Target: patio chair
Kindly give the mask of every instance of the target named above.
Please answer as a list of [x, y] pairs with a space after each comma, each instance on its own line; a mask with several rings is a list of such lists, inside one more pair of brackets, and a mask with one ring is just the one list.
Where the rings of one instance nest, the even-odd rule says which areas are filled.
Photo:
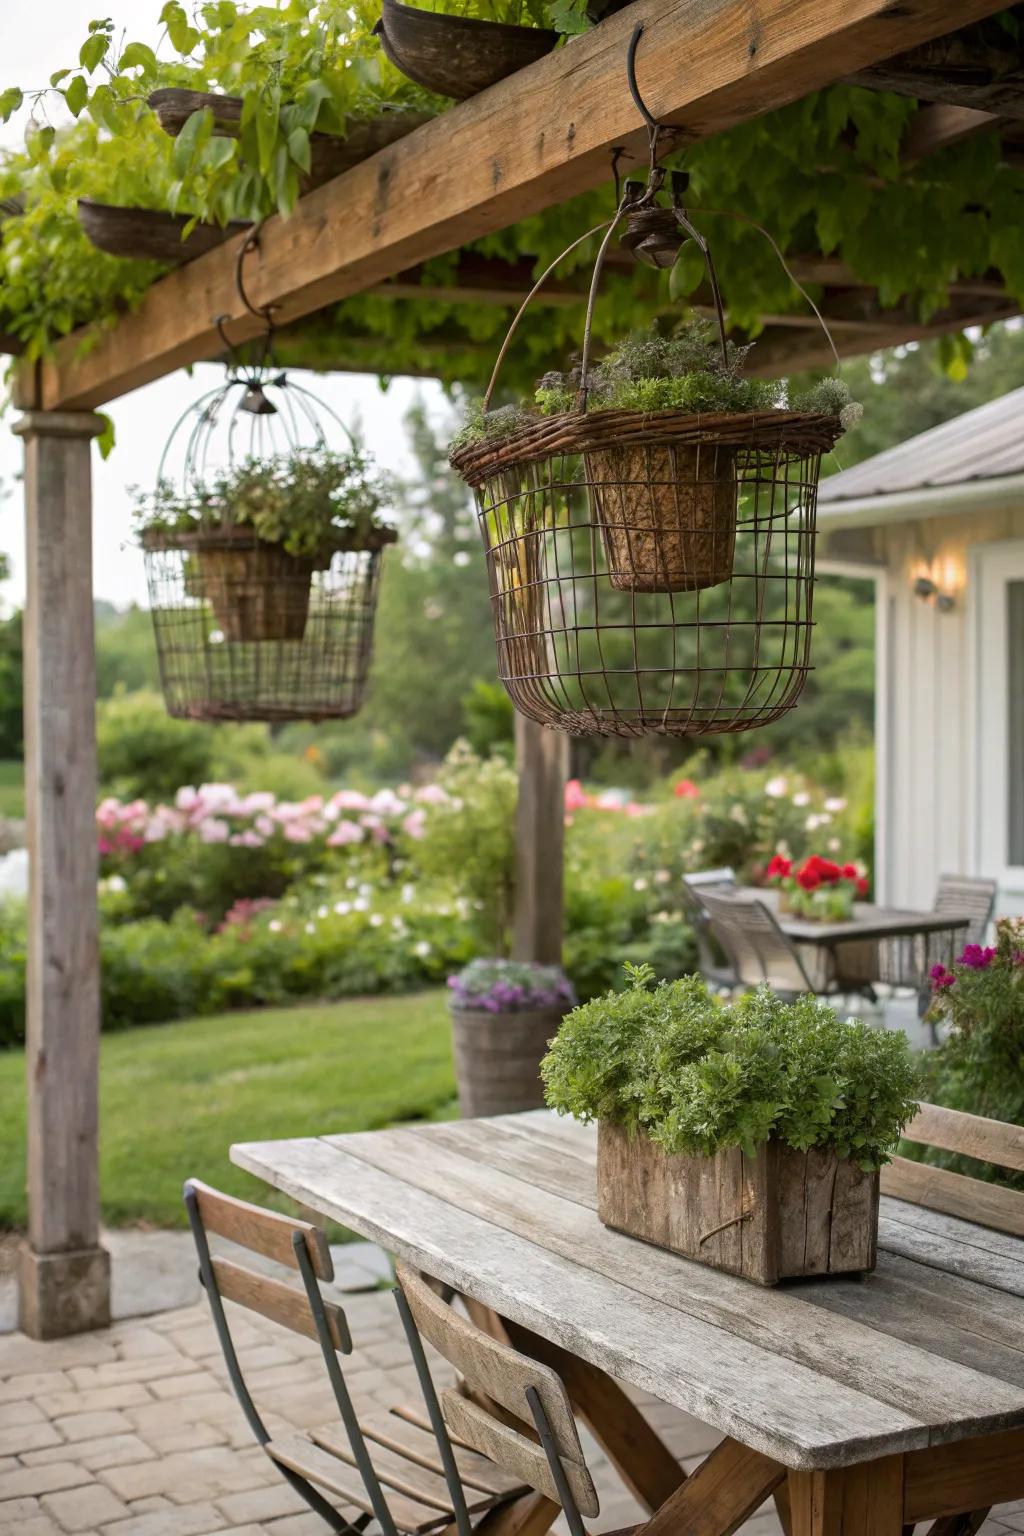
[[[599, 1514], [598, 1496], [585, 1458], [566, 1386], [555, 1370], [499, 1340], [450, 1308], [422, 1277], [401, 1264], [396, 1267], [397, 1300], [439, 1446], [451, 1431], [457, 1444], [489, 1459], [534, 1490], [533, 1509], [523, 1506], [523, 1521], [516, 1531], [544, 1532], [562, 1511], [571, 1536], [586, 1536], [581, 1518]], [[423, 1339], [457, 1370], [461, 1386], [436, 1393], [424, 1352]], [[449, 1485], [456, 1508], [457, 1536], [469, 1536], [470, 1527], [465, 1513], [459, 1514], [458, 1478]], [[488, 1536], [497, 1532], [497, 1525], [488, 1523]]]
[[682, 884], [683, 903], [687, 910], [687, 917], [694, 934], [698, 953], [698, 967], [702, 976], [711, 986], [730, 991], [739, 984], [734, 967], [711, 930], [710, 920], [700, 894], [706, 890], [723, 894], [733, 893], [738, 889], [735, 873], [731, 866], [692, 872], [684, 876]]
[[[453, 1447], [437, 1410], [432, 1387], [426, 1401], [429, 1412], [405, 1406], [356, 1413], [339, 1359], [353, 1350], [344, 1308], [322, 1295], [321, 1284], [334, 1278], [331, 1256], [324, 1234], [312, 1224], [267, 1211], [190, 1179], [183, 1193], [199, 1260], [200, 1272], [233, 1389], [256, 1439], [284, 1477], [332, 1531], [358, 1536], [373, 1519], [383, 1536], [416, 1536], [455, 1525], [459, 1536], [470, 1536], [486, 1515], [488, 1536], [502, 1536], [505, 1521], [522, 1536], [521, 1515], [534, 1513], [528, 1536], [542, 1536], [559, 1512], [553, 1504], [548, 1522], [538, 1522], [532, 1504], [536, 1497], [531, 1480], [466, 1447]], [[224, 1306], [232, 1301], [319, 1343], [341, 1422], [307, 1433], [271, 1434], [247, 1389]], [[299, 1272], [302, 1288], [209, 1251], [208, 1233], [215, 1233], [253, 1253]], [[546, 1380], [544, 1367], [534, 1369], [536, 1381]], [[422, 1378], [422, 1348], [415, 1359]], [[343, 1507], [339, 1509], [325, 1495], [333, 1495]]]
[[[881, 1170], [881, 1189], [884, 1194], [1018, 1237], [1024, 1237], [1024, 1192], [989, 1182], [974, 1176], [896, 1156]], [[907, 1142], [956, 1154], [980, 1165], [988, 1164], [1007, 1171], [1024, 1172], [1024, 1127], [922, 1102], [902, 1138]]]
[[763, 901], [744, 896], [732, 896], [702, 888], [700, 898], [708, 914], [711, 931], [731, 960], [738, 983], [745, 987], [754, 988], [766, 982], [776, 991], [790, 998], [806, 993], [824, 994], [834, 990], [833, 978], [824, 976], [812, 978], [796, 945], [781, 928], [774, 914]]
[[995, 880], [943, 873], [939, 881], [932, 909], [937, 913], [951, 912], [970, 915], [971, 922], [963, 937], [965, 943], [983, 943], [992, 917], [999, 885]]

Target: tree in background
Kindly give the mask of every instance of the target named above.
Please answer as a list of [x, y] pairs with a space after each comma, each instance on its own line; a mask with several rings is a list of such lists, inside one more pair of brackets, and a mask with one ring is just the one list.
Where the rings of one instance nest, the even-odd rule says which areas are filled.
[[432, 424], [421, 401], [406, 416], [406, 427], [419, 471], [415, 478], [398, 486], [396, 510], [400, 542], [384, 559], [368, 698], [357, 718], [334, 726], [289, 728], [281, 745], [315, 743], [332, 777], [355, 774], [373, 780], [403, 778], [420, 763], [440, 761], [466, 727], [465, 706], [479, 680], [497, 684], [497, 669], [484, 561], [473, 508], [463, 485], [447, 466], [447, 447], [451, 423]]

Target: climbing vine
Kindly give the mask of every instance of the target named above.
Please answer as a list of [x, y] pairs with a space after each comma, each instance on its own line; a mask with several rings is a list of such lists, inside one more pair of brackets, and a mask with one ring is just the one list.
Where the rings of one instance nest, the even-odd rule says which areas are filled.
[[[167, 0], [158, 37], [143, 41], [119, 32], [111, 20], [93, 21], [74, 64], [59, 63], [48, 83], [0, 90], [0, 117], [7, 118], [28, 100], [33, 113], [23, 148], [0, 157], [0, 193], [10, 214], [0, 226], [0, 331], [16, 336], [30, 357], [46, 352], [58, 338], [91, 321], [103, 326], [138, 300], [162, 268], [103, 255], [88, 243], [76, 218], [78, 198], [175, 212], [217, 223], [291, 213], [309, 164], [313, 133], [344, 134], [352, 123], [383, 111], [440, 112], [448, 104], [404, 80], [384, 57], [372, 32], [377, 0], [285, 0], [246, 9], [230, 0], [210, 0], [187, 9], [179, 0]], [[904, 304], [924, 321], [947, 303], [952, 280], [996, 273], [1024, 303], [1024, 173], [1002, 162], [995, 134], [980, 136], [907, 167], [899, 151], [917, 106], [910, 100], [837, 85], [687, 150], [672, 162], [690, 172], [689, 199], [695, 221], [712, 242], [732, 325], [755, 336], [764, 313], [782, 313], [805, 305], [760, 232], [720, 210], [733, 210], [767, 229], [787, 254], [833, 253], [888, 306]], [[413, 300], [361, 294], [282, 340], [282, 360], [329, 367], [343, 351], [374, 372], [433, 372], [448, 380], [480, 381], [510, 316], [504, 307], [434, 297]], [[597, 313], [596, 338], [606, 341], [677, 305], [697, 288], [703, 276], [693, 247], [686, 248], [669, 281], [644, 267], [609, 272]], [[465, 250], [511, 262], [529, 254], [538, 272], [581, 232], [611, 214], [613, 195], [610, 185], [468, 245]], [[579, 344], [580, 306], [538, 307], [524, 322], [508, 384], [522, 390]], [[243, 98], [238, 137], [219, 137], [209, 110], [193, 114], [176, 140], [163, 132], [145, 98], [167, 85], [232, 93]], [[500, 0], [512, 16], [576, 31], [587, 22], [584, 0]], [[433, 290], [454, 283], [459, 252], [426, 263], [422, 280]], [[565, 261], [559, 279], [580, 284], [594, 254], [584, 245]], [[60, 129], [49, 122], [57, 94], [75, 121]], [[445, 8], [472, 9], [479, 0], [444, 0]], [[1002, 18], [1011, 27], [1024, 6]]]

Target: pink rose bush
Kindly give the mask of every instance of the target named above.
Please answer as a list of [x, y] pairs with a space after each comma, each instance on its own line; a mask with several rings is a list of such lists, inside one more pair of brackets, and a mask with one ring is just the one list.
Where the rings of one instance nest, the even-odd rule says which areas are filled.
[[290, 886], [317, 871], [337, 870], [354, 860], [371, 869], [388, 872], [423, 835], [428, 807], [438, 804], [445, 793], [436, 785], [381, 790], [369, 795], [348, 788], [298, 801], [279, 800], [269, 791], [242, 792], [226, 782], [180, 788], [171, 804], [105, 797], [96, 809], [97, 843], [104, 880], [117, 876], [126, 883], [131, 915], [167, 917], [186, 904], [203, 911], [215, 923], [236, 903], [278, 898]]

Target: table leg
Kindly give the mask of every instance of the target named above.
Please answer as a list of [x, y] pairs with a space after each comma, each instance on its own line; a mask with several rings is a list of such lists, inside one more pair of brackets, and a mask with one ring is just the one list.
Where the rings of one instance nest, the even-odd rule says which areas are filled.
[[656, 1512], [648, 1523], [637, 1528], [637, 1536], [727, 1536], [732, 1536], [786, 1478], [786, 1469], [762, 1454], [727, 1438], [719, 1444], [687, 1479]]
[[788, 1478], [792, 1536], [903, 1536], [903, 1457], [898, 1455], [829, 1472], [790, 1472]]

